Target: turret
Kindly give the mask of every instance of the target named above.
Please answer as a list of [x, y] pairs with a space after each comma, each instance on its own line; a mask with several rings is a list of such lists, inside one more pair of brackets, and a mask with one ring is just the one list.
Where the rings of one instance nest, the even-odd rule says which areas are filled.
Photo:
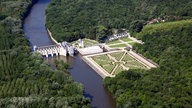
[[33, 51], [36, 51], [37, 47], [35, 44], [33, 47]]

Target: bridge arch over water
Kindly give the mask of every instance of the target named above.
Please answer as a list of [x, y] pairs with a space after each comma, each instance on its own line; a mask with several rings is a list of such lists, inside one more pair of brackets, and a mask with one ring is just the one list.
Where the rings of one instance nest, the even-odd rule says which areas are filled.
[[66, 42], [61, 42], [63, 43], [59, 43], [55, 45], [41, 46], [42, 47], [33, 46], [34, 53], [35, 52], [37, 52], [41, 54], [42, 56], [46, 57], [53, 56], [51, 57], [55, 56], [59, 56], [61, 55], [63, 56], [67, 56], [69, 54], [71, 56], [75, 55], [74, 54], [74, 52], [75, 48], [71, 44]]

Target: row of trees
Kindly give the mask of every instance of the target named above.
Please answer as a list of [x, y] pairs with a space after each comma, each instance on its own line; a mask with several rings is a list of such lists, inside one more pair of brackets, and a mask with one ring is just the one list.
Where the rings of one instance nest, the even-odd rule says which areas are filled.
[[90, 103], [89, 99], [85, 98], [83, 95], [83, 85], [73, 81], [67, 72], [68, 64], [61, 62], [55, 62], [57, 70], [52, 69], [42, 60], [42, 56], [36, 53], [32, 53], [27, 40], [24, 36], [22, 28], [22, 20], [26, 14], [27, 10], [36, 0], [2, 0], [0, 3], [0, 64], [0, 108], [9, 107], [31, 107], [35, 108], [62, 107], [85, 108], [90, 107]]
[[146, 43], [142, 45], [137, 44], [133, 47], [136, 51], [142, 54], [146, 57], [151, 59], [160, 65], [160, 67], [146, 71], [147, 70], [130, 70], [126, 72], [119, 73], [115, 78], [105, 78], [104, 83], [114, 95], [117, 101], [118, 107], [145, 107], [149, 108], [156, 107], [180, 107], [187, 108], [192, 107], [192, 85], [192, 56], [191, 58], [192, 52], [192, 47], [191, 43], [192, 39], [192, 29], [191, 31], [192, 24], [192, 20], [184, 20], [180, 21], [148, 25], [143, 28], [142, 32], [138, 33], [136, 36]]

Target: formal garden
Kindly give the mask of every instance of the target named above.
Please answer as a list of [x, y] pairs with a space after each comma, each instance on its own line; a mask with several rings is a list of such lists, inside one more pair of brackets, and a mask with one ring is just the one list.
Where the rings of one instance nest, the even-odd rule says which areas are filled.
[[108, 73], [112, 75], [115, 75], [123, 71], [131, 69], [149, 69], [146, 66], [136, 59], [131, 56], [127, 51], [120, 51], [122, 52], [117, 52], [105, 54], [94, 56], [91, 57], [92, 59], [93, 60], [102, 68]]

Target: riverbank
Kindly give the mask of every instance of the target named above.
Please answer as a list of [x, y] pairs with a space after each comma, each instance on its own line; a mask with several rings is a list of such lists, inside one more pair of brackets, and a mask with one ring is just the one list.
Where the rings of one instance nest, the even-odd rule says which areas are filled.
[[32, 0], [32, 1], [27, 7], [25, 10], [25, 12], [21, 15], [22, 17], [21, 16], [22, 24], [22, 28], [23, 30], [23, 25], [25, 18], [29, 15], [32, 8], [34, 4], [35, 4], [40, 0]]
[[49, 35], [49, 36], [54, 43], [58, 45], [59, 43], [58, 44], [57, 40], [54, 39], [52, 35], [52, 34], [48, 28], [47, 27], [47, 31]]
[[[30, 38], [36, 36], [37, 30], [42, 27], [40, 21], [34, 18], [34, 14], [38, 14], [38, 12], [43, 10], [36, 7], [39, 3], [42, 8], [46, 0], [42, 0], [43, 3], [40, 1], [33, 5], [34, 7], [30, 9], [32, 13], [28, 14], [24, 20], [23, 14], [32, 0], [21, 0], [23, 1], [18, 0], [12, 1], [8, 0], [4, 0], [0, 2], [0, 48], [0, 108], [32, 108], [65, 107], [77, 107], [75, 106], [84, 107], [90, 107], [90, 103], [88, 99], [83, 96], [83, 89], [82, 84], [73, 81], [70, 76], [64, 74], [64, 71], [59, 70], [55, 70], [50, 67], [45, 63], [40, 55], [35, 53], [31, 52], [29, 44], [26, 37], [26, 33]], [[1, 14], [5, 16], [5, 18], [1, 18]], [[40, 25], [35, 25], [37, 21]], [[21, 30], [22, 24], [23, 22], [23, 30]], [[34, 12], [35, 8], [39, 11]], [[39, 37], [42, 36], [40, 31]], [[31, 21], [32, 18], [35, 21]], [[36, 41], [40, 40], [34, 39]]]
[[87, 63], [94, 71], [95, 69], [95, 73], [96, 71], [98, 75], [99, 74], [103, 79], [109, 76], [112, 77], [111, 75], [107, 73], [104, 69], [100, 68], [97, 63], [96, 63], [92, 60], [86, 56], [83, 56], [81, 57], [83, 61]]
[[[102, 82], [102, 78], [91, 68], [79, 57], [81, 56], [67, 57], [61, 56], [57, 59], [67, 61], [70, 65], [71, 69], [70, 67], [69, 71], [71, 75], [71, 79], [72, 79], [77, 82], [82, 83], [84, 86], [84, 96], [90, 98], [92, 107], [105, 108], [116, 108], [115, 101], [108, 91], [103, 86]], [[32, 15], [29, 15], [28, 18], [25, 19], [25, 29], [24, 27], [25, 33], [26, 35], [32, 45], [43, 46], [55, 44], [55, 42], [53, 42], [49, 36], [45, 26], [45, 9], [48, 3], [50, 3], [50, 0], [45, 0], [48, 1], [42, 0], [42, 2], [38, 4], [34, 5], [34, 6], [31, 11]], [[72, 89], [71, 91], [70, 90], [68, 91], [65, 92], [72, 92]], [[71, 89], [68, 87], [66, 87], [67, 90], [67, 88]]]

